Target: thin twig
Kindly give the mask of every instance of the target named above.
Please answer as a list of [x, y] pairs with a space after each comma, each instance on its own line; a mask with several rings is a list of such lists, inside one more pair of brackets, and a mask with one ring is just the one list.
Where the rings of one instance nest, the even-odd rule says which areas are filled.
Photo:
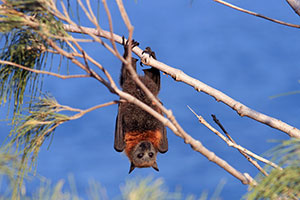
[[[121, 57], [121, 56], [117, 49], [115, 41], [113, 39], [113, 35], [114, 31], [113, 30], [113, 26], [111, 14], [107, 4], [106, 0], [102, 0], [105, 10], [106, 13], [108, 18], [109, 26], [110, 31], [111, 35], [110, 41], [112, 45], [114, 50], [118, 56], [116, 57]], [[96, 18], [93, 13], [91, 9], [90, 10], [90, 11], [94, 17], [95, 20]], [[129, 57], [131, 57], [130, 55]]]
[[[80, 52], [84, 53], [85, 57], [84, 56], [85, 60], [86, 63], [86, 59], [90, 61], [94, 64], [101, 70], [102, 70], [108, 79], [109, 83], [108, 83], [100, 76], [94, 71], [87, 66], [86, 66], [85, 70], [90, 73], [93, 77], [104, 83], [108, 89], [112, 92], [114, 92], [115, 91], [111, 88], [115, 87], [115, 84], [112, 78], [105, 68], [99, 63], [97, 62], [88, 55], [79, 44], [77, 41], [73, 40], [72, 41], [79, 50]], [[65, 16], [64, 16], [61, 14], [56, 14], [60, 16], [65, 20], [63, 21], [65, 21], [69, 23], [69, 24], [76, 25], [71, 19], [69, 16], [67, 11], [63, 3], [61, 1], [64, 12]], [[113, 50], [98, 37], [96, 37], [96, 35], [92, 33], [86, 33], [89, 35], [94, 38], [94, 40], [99, 42], [102, 44], [114, 54]], [[78, 2], [81, 6], [87, 16], [92, 20], [92, 18], [80, 0], [78, 0]], [[98, 27], [100, 31], [100, 27], [98, 25]], [[94, 21], [91, 22], [95, 23]], [[81, 67], [82, 69], [82, 66], [78, 66]], [[110, 86], [109, 84], [110, 82]]]
[[[101, 44], [107, 49], [114, 55], [120, 59], [122, 60], [122, 56], [112, 48], [107, 44], [103, 41], [102, 40], [101, 38], [95, 36], [97, 35], [90, 32], [85, 33], [89, 35], [90, 35], [95, 41], [100, 43]], [[89, 19], [97, 28], [97, 32], [102, 31], [96, 18], [93, 13], [94, 12], [89, 13], [81, 1], [82, 0], [77, 0], [83, 10], [84, 11], [86, 15]], [[82, 28], [75, 23], [68, 17], [67, 22], [72, 25], [79, 26], [77, 27]], [[92, 11], [91, 8], [90, 11]], [[108, 40], [110, 38], [109, 36]]]
[[119, 101], [110, 101], [112, 102], [108, 102], [103, 104], [97, 105], [85, 110], [83, 110], [77, 114], [73, 115], [74, 116], [67, 118], [71, 120], [80, 118], [81, 117], [87, 113], [97, 109], [112, 105], [117, 104], [118, 104]]
[[[58, 104], [60, 103], [56, 103], [55, 106], [57, 109], [54, 111], [58, 112], [65, 111], [78, 112], [78, 113], [72, 116], [68, 117], [65, 121], [67, 121], [77, 119], [88, 113], [97, 109], [112, 105], [117, 104], [120, 102], [116, 100], [105, 103], [101, 104], [100, 104], [84, 110], [76, 108], [73, 108], [69, 106], [63, 105]], [[45, 124], [51, 123], [53, 122], [45, 122]], [[42, 121], [41, 124], [43, 123]]]
[[200, 123], [201, 123], [218, 136], [228, 144], [228, 146], [235, 148], [256, 159], [269, 165], [277, 169], [278, 169], [282, 170], [283, 169], [276, 164], [260, 156], [259, 156], [243, 147], [232, 142], [223, 135], [209, 124], [203, 117], [196, 114], [194, 110], [192, 110], [188, 105], [188, 107], [198, 119]]
[[74, 75], [63, 75], [51, 72], [40, 70], [29, 68], [22, 65], [17, 64], [9, 61], [0, 60], [0, 62], [1, 64], [14, 66], [28, 71], [39, 74], [45, 74], [57, 77], [63, 79], [77, 78], [81, 78], [92, 77], [88, 74]]
[[[114, 88], [113, 90], [111, 84], [115, 83], [114, 82], [110, 84], [111, 83], [109, 83], [99, 75], [91, 69], [87, 68], [87, 66], [86, 66], [76, 59], [72, 54], [72, 53], [67, 52], [62, 49], [56, 45], [56, 43], [45, 35], [44, 35], [41, 33], [40, 33], [44, 40], [46, 40], [49, 45], [63, 56], [64, 56], [69, 59], [76, 65], [88, 73], [92, 74], [92, 77], [96, 78], [98, 80], [103, 84], [112, 92], [114, 92]], [[75, 40], [74, 43], [76, 43]]]
[[242, 12], [258, 17], [271, 21], [275, 23], [276, 23], [287, 26], [296, 28], [300, 28], [300, 25], [288, 23], [283, 21], [278, 20], [268, 17], [265, 16], [248, 10], [244, 9], [229, 3], [221, 0], [212, 0], [214, 1], [229, 7]]
[[[238, 149], [239, 152], [251, 163], [260, 171], [266, 176], [268, 176], [268, 174], [258, 163], [245, 153], [242, 151]], [[229, 140], [235, 144], [237, 144], [225, 129], [221, 123], [216, 117], [215, 115], [211, 115], [214, 121], [221, 129], [222, 130]]]

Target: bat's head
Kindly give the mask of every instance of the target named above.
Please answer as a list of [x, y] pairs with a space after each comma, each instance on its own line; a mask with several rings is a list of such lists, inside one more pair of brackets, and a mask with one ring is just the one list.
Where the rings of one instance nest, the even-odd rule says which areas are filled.
[[154, 147], [152, 143], [148, 141], [142, 141], [135, 145], [135, 146], [130, 153], [129, 158], [130, 156], [131, 164], [129, 173], [131, 173], [135, 168], [136, 167], [143, 168], [148, 167], [152, 167], [157, 171], [159, 171], [156, 161], [157, 151]]

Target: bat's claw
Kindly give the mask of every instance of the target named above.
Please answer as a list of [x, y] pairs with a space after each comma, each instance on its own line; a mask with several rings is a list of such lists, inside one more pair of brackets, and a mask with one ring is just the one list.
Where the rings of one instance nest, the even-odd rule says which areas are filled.
[[[122, 44], [126, 50], [127, 48], [128, 50], [129, 41], [128, 39], [125, 43], [125, 38], [126, 37], [122, 36]], [[134, 40], [132, 40], [131, 45], [131, 49], [132, 49], [137, 46], [139, 46], [139, 42], [138, 42]]]
[[[149, 54], [149, 57], [151, 57], [156, 60], [156, 56], [154, 51], [151, 51], [153, 50], [149, 47], [145, 47], [147, 48], [142, 52], [142, 55], [145, 53]], [[144, 63], [140, 62], [140, 65], [143, 66], [143, 64]]]
[[155, 59], [156, 59], [156, 56], [154, 51], [151, 51], [153, 50], [149, 47], [145, 47], [147, 48], [142, 52], [142, 54], [147, 53], [149, 54], [149, 56]]

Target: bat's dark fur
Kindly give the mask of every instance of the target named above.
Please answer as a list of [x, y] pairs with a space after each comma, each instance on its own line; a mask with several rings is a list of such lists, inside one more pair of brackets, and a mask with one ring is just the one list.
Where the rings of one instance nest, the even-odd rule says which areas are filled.
[[[158, 170], [156, 159], [157, 152], [165, 153], [168, 149], [168, 144], [166, 134], [166, 130], [163, 124], [149, 113], [132, 103], [121, 102], [119, 105], [115, 134], [115, 141], [114, 146], [115, 150], [120, 152], [124, 150], [126, 154], [131, 162], [130, 172], [136, 167], [152, 167], [157, 170]], [[127, 92], [160, 113], [161, 113], [160, 109], [155, 104], [136, 83], [132, 78], [124, 63], [122, 65], [120, 80], [120, 84], [124, 92]], [[154, 68], [144, 69], [144, 76], [139, 76], [139, 78], [150, 91], [156, 96], [158, 95], [160, 88], [160, 71]], [[128, 43], [123, 42], [124, 48], [124, 53], [123, 57], [126, 59], [128, 55]], [[148, 46], [143, 53], [147, 53], [154, 58], [156, 58], [154, 53]], [[137, 59], [132, 58], [132, 66], [136, 71], [136, 65]], [[132, 41], [132, 48], [138, 45], [138, 42]]]

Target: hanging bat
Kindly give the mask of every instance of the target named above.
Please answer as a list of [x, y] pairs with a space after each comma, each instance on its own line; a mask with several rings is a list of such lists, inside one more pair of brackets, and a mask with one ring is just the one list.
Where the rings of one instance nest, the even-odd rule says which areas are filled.
[[[114, 147], [116, 151], [121, 152], [124, 150], [131, 163], [129, 173], [131, 173], [136, 167], [140, 168], [151, 167], [158, 171], [159, 171], [156, 160], [157, 152], [164, 153], [168, 151], [168, 143], [165, 126], [158, 120], [146, 111], [132, 103], [124, 102], [119, 102], [118, 113], [116, 121]], [[161, 114], [163, 113], [136, 83], [132, 78], [130, 73], [126, 68], [125, 64], [123, 62], [122, 66], [120, 80], [120, 84], [124, 92], [127, 92], [152, 108]], [[144, 69], [144, 76], [139, 76], [139, 78], [144, 85], [150, 90], [156, 98], [160, 89], [160, 71], [157, 69], [152, 67], [149, 69]], [[133, 40], [131, 47], [128, 46], [128, 40], [125, 44], [123, 37], [124, 52], [123, 57], [126, 59], [128, 55], [128, 49], [139, 45], [139, 43]], [[156, 60], [155, 54], [149, 46], [143, 53], [147, 53]], [[136, 58], [132, 58], [132, 66], [136, 72], [136, 64], [137, 60]]]

